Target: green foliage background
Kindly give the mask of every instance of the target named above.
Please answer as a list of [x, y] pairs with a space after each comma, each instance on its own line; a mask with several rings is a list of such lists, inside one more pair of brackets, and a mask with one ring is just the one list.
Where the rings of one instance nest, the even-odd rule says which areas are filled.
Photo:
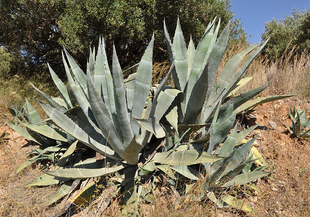
[[309, 49], [310, 45], [310, 9], [307, 13], [305, 10], [301, 11], [298, 11], [294, 8], [291, 15], [287, 15], [285, 19], [278, 21], [274, 19], [266, 23], [264, 32], [262, 35], [263, 42], [269, 38], [269, 40], [265, 52], [269, 58], [274, 59], [277, 57], [282, 57], [286, 51], [291, 51], [294, 46], [298, 54], [302, 52]]
[[168, 54], [163, 35], [163, 22], [165, 18], [169, 33], [175, 28], [175, 21], [179, 16], [186, 38], [189, 42], [190, 34], [194, 35], [194, 43], [203, 34], [208, 23], [216, 17], [221, 18], [223, 27], [232, 19], [231, 40], [242, 38], [246, 42], [245, 33], [238, 19], [233, 19], [234, 15], [231, 9], [230, 1], [226, 0], [222, 1], [214, 0], [201, 1], [191, 0], [147, 0], [143, 1], [133, 0], [89, 0], [85, 1], [71, 0], [64, 1], [56, 0], [1, 0], [0, 21], [2, 28], [0, 34], [0, 45], [5, 47], [9, 52], [21, 58], [27, 63], [27, 70], [22, 73], [31, 75], [43, 70], [39, 66], [44, 66], [47, 62], [55, 69], [62, 72], [61, 51], [64, 46], [81, 65], [85, 69], [90, 47], [97, 44], [99, 35], [104, 36], [107, 43], [107, 50], [110, 54], [114, 43], [123, 68], [135, 64], [141, 55], [154, 31], [156, 37], [155, 48], [155, 61], [165, 61]]

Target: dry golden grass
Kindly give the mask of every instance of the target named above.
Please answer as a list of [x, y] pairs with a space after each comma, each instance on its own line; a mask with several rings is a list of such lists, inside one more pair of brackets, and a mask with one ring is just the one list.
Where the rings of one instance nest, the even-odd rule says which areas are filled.
[[[28, 167], [19, 174], [14, 177], [14, 172], [20, 164], [24, 162], [27, 159], [26, 154], [30, 149], [30, 147], [21, 148], [28, 143], [20, 135], [9, 130], [7, 130], [10, 134], [10, 138], [2, 140], [0, 146], [0, 197], [1, 204], [0, 205], [0, 216], [49, 216], [54, 214], [57, 210], [57, 209], [50, 210], [46, 205], [52, 195], [53, 196], [56, 192], [58, 187], [36, 188], [26, 188], [25, 185], [44, 173], [35, 168]], [[4, 127], [0, 127], [1, 133]]]
[[305, 99], [309, 97], [310, 93], [309, 83], [310, 79], [310, 56], [305, 52], [300, 55], [294, 55], [295, 51], [294, 49], [282, 57], [273, 61], [269, 61], [266, 56], [258, 56], [252, 63], [247, 71], [246, 76], [253, 76], [253, 78], [245, 88], [249, 90], [259, 86], [262, 86], [269, 82], [271, 82], [269, 86], [261, 95], [265, 96], [270, 95], [279, 95], [286, 94], [299, 93], [300, 99]]

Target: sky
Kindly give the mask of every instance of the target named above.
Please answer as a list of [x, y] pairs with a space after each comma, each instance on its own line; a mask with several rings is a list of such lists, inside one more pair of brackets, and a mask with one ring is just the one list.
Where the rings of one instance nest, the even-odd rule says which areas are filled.
[[231, 8], [235, 15], [235, 18], [238, 18], [243, 23], [242, 25], [248, 35], [253, 34], [253, 36], [249, 38], [249, 43], [258, 43], [261, 38], [261, 34], [264, 32], [265, 22], [271, 21], [274, 17], [278, 21], [281, 19], [285, 19], [286, 15], [291, 15], [292, 10], [295, 8], [299, 11], [306, 9], [307, 12], [310, 7], [310, 0], [230, 0], [232, 7]]

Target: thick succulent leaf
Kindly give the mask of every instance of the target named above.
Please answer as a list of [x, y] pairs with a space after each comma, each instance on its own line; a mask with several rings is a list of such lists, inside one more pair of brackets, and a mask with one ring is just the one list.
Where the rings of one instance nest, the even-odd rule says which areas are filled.
[[[218, 85], [216, 85], [218, 89], [216, 90], [220, 93], [225, 89], [227, 85], [230, 81], [234, 75], [239, 65], [245, 56], [256, 48], [258, 46], [252, 46], [248, 48], [231, 58], [225, 66], [220, 75], [216, 83]], [[235, 82], [237, 83], [233, 86], [236, 86], [238, 82]]]
[[[262, 45], [251, 54], [240, 68], [234, 75], [230, 82], [226, 87], [226, 88], [222, 93], [222, 97], [225, 98], [226, 98], [229, 93], [236, 88], [237, 83], [241, 80], [242, 77], [245, 73], [251, 63], [254, 59], [262, 50], [265, 46], [268, 41], [267, 39]], [[253, 46], [252, 45], [253, 49], [257, 47], [258, 46]], [[242, 51], [241, 53], [243, 53]]]
[[303, 124], [303, 128], [306, 128], [310, 126], [310, 117], [308, 117], [307, 120], [305, 120]]
[[65, 151], [68, 149], [57, 146], [49, 146], [43, 149], [43, 150], [39, 148], [34, 150], [36, 152], [34, 153], [45, 154], [59, 152]]
[[221, 157], [227, 157], [234, 149], [236, 142], [237, 129], [237, 125], [236, 125], [232, 132], [220, 148], [217, 149], [216, 154], [217, 154]]
[[223, 204], [221, 200], [217, 199], [214, 193], [215, 192], [208, 192], [207, 195], [208, 198], [213, 202], [220, 208], [223, 208]]
[[65, 178], [60, 178], [51, 176], [47, 174], [45, 174], [37, 178], [31, 182], [26, 185], [26, 187], [42, 186], [46, 186], [55, 185], [69, 180]]
[[135, 119], [141, 126], [142, 127], [148, 131], [152, 133], [158, 138], [162, 138], [166, 136], [166, 134], [163, 128], [160, 124], [158, 120], [155, 118], [151, 118], [147, 119]]
[[173, 151], [158, 153], [155, 154], [152, 160], [153, 162], [158, 163], [171, 165], [176, 166], [184, 166], [197, 164], [204, 163], [213, 163], [223, 158], [221, 158], [210, 154], [206, 152], [199, 152], [193, 149], [193, 150]]
[[15, 176], [17, 174], [25, 168], [36, 162], [38, 160], [40, 160], [40, 156], [35, 156], [31, 158], [22, 163], [16, 170], [14, 173]]
[[176, 179], [176, 178], [170, 166], [168, 165], [157, 165], [156, 167], [162, 171], [170, 177], [170, 178], [175, 179]]
[[208, 172], [209, 177], [208, 180], [207, 184], [211, 187], [214, 185], [217, 180], [219, 180], [223, 172], [226, 168], [232, 161], [235, 153], [233, 151], [229, 156], [224, 159], [220, 161], [218, 161], [214, 164], [213, 164], [211, 168]]
[[176, 105], [172, 110], [171, 108], [171, 111], [165, 116], [167, 120], [176, 131], [178, 134], [178, 113]]
[[193, 61], [195, 55], [195, 51], [196, 52], [194, 43], [192, 39], [192, 35], [190, 38], [190, 40], [187, 51], [188, 67], [187, 79], [186, 80], [190, 79], [189, 78], [189, 75], [192, 67]]
[[269, 173], [262, 171], [255, 171], [247, 173], [246, 173], [235, 176], [233, 179], [221, 186], [224, 187], [229, 187], [235, 185], [241, 185], [249, 183], [265, 176], [269, 175]]
[[252, 206], [250, 206], [243, 201], [234, 197], [230, 195], [227, 195], [223, 197], [222, 196], [221, 200], [228, 204], [232, 207], [238, 209], [249, 212], [252, 212], [253, 214], [254, 210], [250, 207]]
[[68, 142], [67, 137], [66, 139], [66, 134], [55, 128], [53, 128], [47, 125], [39, 125], [23, 123], [21, 124], [28, 128], [32, 130], [51, 139], [64, 142]]
[[73, 142], [67, 150], [61, 157], [58, 161], [57, 164], [57, 166], [63, 166], [67, 164], [71, 155], [72, 155], [75, 150], [77, 145], [79, 141], [77, 140], [74, 142]]
[[173, 89], [167, 88], [160, 92], [158, 99], [154, 117], [156, 117], [159, 121], [163, 116], [166, 112], [167, 112], [169, 108], [178, 96], [178, 99], [182, 100], [184, 98], [184, 94], [180, 91], [176, 89]]
[[236, 144], [238, 144], [247, 136], [255, 129], [259, 126], [257, 125], [253, 125], [255, 126], [252, 126], [244, 130], [243, 130], [236, 135]]
[[[231, 103], [223, 115], [221, 117], [220, 116], [216, 122], [211, 124], [210, 133], [210, 141], [208, 149], [209, 154], [210, 152], [211, 154], [215, 148], [222, 142], [223, 142], [226, 137], [230, 131], [234, 123], [235, 119], [235, 115], [236, 115], [233, 111], [233, 106]], [[217, 117], [215, 116], [213, 120], [216, 120]], [[217, 111], [219, 111], [219, 106], [218, 109]]]
[[124, 84], [123, 80], [123, 76], [120, 64], [117, 57], [116, 52], [115, 46], [113, 46], [113, 51], [112, 72], [114, 88], [115, 98], [115, 103], [118, 122], [119, 128], [119, 134], [121, 138], [122, 143], [126, 143], [124, 144], [130, 143], [133, 137], [133, 133], [132, 131], [129, 117], [127, 107]]
[[300, 136], [301, 132], [301, 124], [302, 123], [298, 122], [292, 126], [294, 126], [293, 130], [294, 128], [294, 133], [298, 138]]
[[75, 81], [72, 76], [68, 65], [66, 60], [65, 59], [64, 55], [62, 53], [63, 62], [65, 69], [67, 78], [70, 85], [72, 91], [79, 105], [83, 110], [85, 114], [88, 114], [89, 106], [89, 104], [87, 98], [86, 98], [84, 90], [82, 90], [81, 86], [76, 82]]
[[58, 126], [71, 135], [82, 142], [83, 143], [94, 150], [113, 159], [117, 159], [119, 158], [115, 156], [115, 152], [108, 146], [104, 144], [102, 144], [93, 139], [91, 134], [87, 133], [78, 126], [74, 121], [69, 118], [64, 114], [53, 108], [45, 104], [41, 103], [40, 103], [42, 107], [48, 115]]
[[305, 131], [304, 131], [300, 134], [300, 138], [309, 138], [310, 136], [310, 129]]
[[139, 159], [140, 152], [143, 147], [142, 145], [136, 142], [136, 139], [135, 136], [126, 148], [121, 156], [128, 164], [134, 165], [138, 163]]
[[128, 108], [131, 112], [131, 110], [133, 106], [134, 93], [135, 87], [135, 82], [136, 74], [130, 74], [127, 79], [129, 81], [125, 83], [126, 87], [126, 91], [127, 103]]
[[[116, 112], [114, 96], [114, 91], [112, 77], [109, 67], [107, 56], [105, 50], [105, 45], [103, 37], [101, 40], [103, 42], [99, 45], [97, 57], [96, 59], [95, 72], [94, 78], [95, 82], [102, 82], [97, 86], [102, 85], [102, 87], [98, 89], [97, 87], [97, 89], [103, 97], [104, 101], [109, 109], [110, 113], [111, 113], [112, 117], [116, 116]], [[103, 76], [102, 77], [102, 72], [104, 72]]]
[[[164, 106], [165, 104], [165, 102], [160, 103], [159, 104], [158, 99], [164, 88], [164, 87], [168, 80], [172, 72], [172, 71], [175, 67], [175, 66], [174, 62], [173, 62], [167, 74], [161, 82], [157, 88], [153, 98], [153, 101], [150, 112], [150, 117], [156, 117], [159, 121], [161, 119], [162, 115], [156, 116], [155, 115], [155, 111], [157, 107], [157, 110], [161, 109], [164, 110], [165, 111], [160, 113], [163, 114], [167, 111], [167, 110], [170, 105], [169, 103], [166, 103], [168, 105], [163, 109], [162, 106], [163, 108], [162, 103]], [[158, 108], [157, 105], [160, 105]], [[158, 115], [158, 113], [156, 114]]]
[[106, 73], [105, 58], [106, 58], [103, 53], [105, 52], [104, 43], [104, 39], [100, 37], [99, 41], [96, 58], [96, 61], [94, 61], [94, 70], [92, 74], [91, 72], [94, 82], [96, 88], [100, 94], [101, 97], [108, 106], [109, 104], [108, 92], [107, 88], [105, 74]]
[[243, 173], [247, 173], [251, 171], [251, 168], [253, 164], [253, 160], [254, 160], [252, 152], [250, 151], [247, 156], [245, 160], [246, 164], [242, 170]]
[[60, 199], [65, 196], [70, 192], [71, 187], [72, 186], [66, 183], [62, 184], [62, 185], [56, 193], [50, 200], [47, 205], [48, 206], [49, 206], [56, 202]]
[[87, 91], [86, 75], [78, 65], [70, 54], [65, 50], [65, 53], [70, 66], [75, 78], [76, 78], [78, 82], [81, 86], [84, 92], [86, 93]]
[[90, 76], [88, 76], [87, 79], [88, 82], [89, 100], [91, 107], [93, 113], [101, 131], [103, 135], [107, 140], [114, 150], [121, 156], [124, 151], [125, 147], [126, 149], [126, 144], [122, 143], [122, 142], [119, 137], [112, 120], [108, 110], [105, 104], [102, 100], [98, 92], [94, 87], [93, 82]]
[[10, 124], [12, 123], [7, 123], [8, 126], [15, 131], [24, 137], [25, 139], [33, 141], [41, 145], [42, 145], [41, 141], [38, 140], [31, 135], [30, 135], [28, 131], [21, 127], [16, 125]]
[[234, 96], [239, 92], [241, 91], [241, 87], [245, 86], [253, 77], [252, 75], [251, 77], [247, 77], [243, 78], [236, 84], [236, 88], [229, 93], [228, 97], [233, 96]]
[[35, 110], [33, 106], [29, 103], [27, 99], [26, 98], [26, 103], [28, 111], [27, 113], [27, 117], [30, 123], [32, 124], [43, 125], [42, 119], [41, 118], [37, 111]]
[[[191, 104], [195, 109], [191, 109], [187, 112], [194, 114], [193, 115], [192, 119], [196, 120], [201, 111], [205, 101], [209, 96], [211, 90], [211, 86], [213, 85], [215, 77], [215, 74], [211, 73], [209, 73], [209, 59], [216, 41], [217, 36], [219, 31], [221, 20], [219, 20], [218, 24], [215, 31], [213, 30], [214, 26], [211, 22], [210, 26], [212, 27], [212, 32], [214, 31], [214, 33], [210, 34], [210, 38], [212, 36], [207, 52], [202, 65], [200, 69], [198, 78], [196, 83], [195, 83], [191, 93], [185, 93], [191, 98], [187, 98], [187, 105], [188, 107], [190, 102]], [[198, 50], [199, 48], [199, 44], [197, 49]], [[215, 20], [214, 18], [213, 22], [213, 24]], [[196, 93], [201, 93], [199, 94], [194, 94]]]
[[222, 174], [221, 177], [222, 177], [228, 173], [229, 172], [236, 168], [245, 160], [246, 156], [251, 148], [256, 138], [256, 137], [250, 140], [246, 143], [242, 145], [237, 149], [236, 148], [235, 153], [232, 160], [227, 166], [225, 170]]
[[79, 127], [97, 141], [102, 144], [106, 144], [107, 143], [106, 139], [102, 136], [100, 128], [95, 124], [93, 122], [83, 111], [81, 107], [75, 107], [64, 113], [68, 116], [68, 117], [74, 121]]
[[140, 169], [148, 171], [149, 172], [153, 172], [156, 168], [156, 166], [154, 162], [151, 161], [147, 163]]
[[291, 97], [297, 95], [295, 94], [290, 94], [288, 95], [273, 96], [261, 97], [257, 98], [253, 100], [248, 101], [238, 107], [236, 110], [237, 113], [247, 112], [247, 111], [252, 109], [256, 107], [258, 105], [269, 102], [286, 98]]
[[[135, 82], [134, 101], [133, 99], [132, 116], [134, 118], [141, 118], [147, 98], [149, 94], [149, 91], [151, 87], [152, 73], [152, 61], [153, 53], [154, 39], [154, 35], [153, 35], [151, 40], [139, 64], [137, 71]], [[132, 125], [133, 134], [137, 136], [138, 138], [140, 126], [139, 125], [136, 121], [132, 119], [131, 123]]]
[[54, 108], [62, 112], [65, 112], [66, 110], [63, 106], [59, 105], [59, 104], [49, 97], [44, 93], [38, 89], [30, 82], [31, 85], [39, 94], [41, 96]]
[[201, 177], [199, 177], [199, 173], [193, 169], [187, 166], [181, 165], [180, 166], [176, 166], [170, 167], [174, 170], [185, 177], [191, 180], [197, 180]]
[[67, 105], [65, 101], [66, 100], [61, 99], [63, 98], [57, 97], [51, 97], [52, 101], [53, 100], [61, 106], [62, 106], [67, 109]]
[[227, 102], [222, 105], [220, 112], [220, 115], [224, 110], [225, 112], [226, 108], [229, 104], [233, 104], [234, 106], [234, 110], [235, 110], [240, 106], [245, 103], [249, 103], [247, 102], [251, 100], [250, 99], [254, 97], [260, 93], [268, 87], [268, 84], [261, 87], [258, 87], [254, 89], [250, 90], [245, 93], [241, 93], [241, 94], [237, 96], [232, 98], [232, 99], [227, 101]]
[[265, 44], [252, 53], [250, 56], [240, 68], [237, 72], [235, 72], [244, 57], [250, 52], [256, 48], [256, 46], [249, 47], [249, 48], [234, 56], [225, 66], [219, 77], [212, 90], [208, 101], [204, 109], [204, 120], [208, 120], [211, 115], [212, 115], [214, 108], [219, 101], [227, 97], [230, 92], [235, 89], [237, 84], [240, 80], [242, 76], [243, 76], [249, 65], [258, 54], [261, 50]]
[[121, 170], [125, 168], [127, 166], [121, 165], [118, 166], [110, 167], [109, 168], [91, 169], [78, 168], [62, 169], [51, 171], [45, 172], [49, 175], [53, 177], [57, 177], [71, 179], [82, 179], [96, 177], [104, 176]]
[[258, 151], [256, 147], [252, 146], [251, 151], [251, 152], [253, 156], [252, 158], [255, 159], [255, 163], [256, 163], [261, 166], [267, 166], [267, 164], [260, 152]]
[[212, 43], [214, 35], [214, 22], [213, 22], [206, 31], [200, 41], [197, 47], [195, 55], [193, 60], [192, 69], [190, 73], [189, 78], [185, 92], [186, 96], [186, 101], [188, 102], [192, 93], [194, 86], [197, 81], [199, 76], [204, 68], [203, 68], [206, 63], [212, 49], [214, 45], [214, 43]]
[[205, 67], [202, 73], [199, 77], [191, 91], [191, 93], [187, 92], [187, 96], [185, 96], [190, 98], [186, 98], [187, 102], [185, 113], [184, 123], [189, 124], [197, 123], [196, 122], [196, 120], [200, 113], [204, 104], [208, 89], [208, 74], [207, 67]]
[[[165, 23], [165, 19], [164, 21], [164, 33], [168, 49], [169, 53], [170, 63], [172, 64], [174, 62], [175, 58], [173, 49], [171, 40]], [[181, 88], [178, 76], [177, 75], [176, 68], [172, 69], [173, 78], [175, 87], [175, 88], [181, 91]]]
[[233, 57], [228, 62], [220, 74], [219, 77], [216, 82], [211, 93], [209, 101], [209, 105], [214, 102], [214, 101], [220, 97], [225, 97], [227, 92], [231, 90], [227, 87], [230, 82], [230, 86], [235, 88], [238, 82], [239, 76], [241, 76], [242, 75], [238, 74], [235, 73], [241, 62], [244, 57], [250, 52], [256, 48], [256, 46], [251, 46]]
[[226, 49], [228, 43], [229, 33], [230, 21], [228, 24], [222, 32], [215, 44], [210, 56], [208, 67], [208, 90], [205, 103], [204, 102], [205, 107], [204, 105], [201, 116], [201, 121], [202, 123], [207, 121], [208, 119], [209, 121], [210, 116], [213, 112], [217, 104], [216, 102], [214, 103], [210, 102], [209, 96], [214, 85], [214, 83], [220, 62], [223, 56]]
[[91, 157], [84, 160], [80, 160], [77, 164], [76, 162], [73, 166], [74, 168], [85, 169], [95, 169], [97, 168], [97, 164], [96, 159], [95, 157]]
[[249, 163], [252, 163], [252, 161], [247, 161], [241, 164], [237, 167], [228, 173], [224, 176], [220, 178], [219, 183], [218, 181], [217, 186], [221, 186], [227, 182], [231, 180], [236, 176], [240, 174]]
[[86, 185], [78, 194], [78, 195], [74, 197], [71, 201], [71, 204], [75, 204], [76, 206], [81, 207], [87, 203], [89, 203], [93, 197], [95, 193], [96, 189], [96, 183], [93, 181], [92, 181]]
[[54, 83], [56, 86], [61, 96], [64, 100], [67, 106], [66, 105], [66, 109], [68, 109], [76, 106], [71, 96], [70, 95], [68, 90], [64, 84], [61, 80], [49, 65], [48, 63], [48, 67], [52, 78]]
[[178, 81], [174, 83], [180, 83], [180, 90], [184, 92], [185, 86], [187, 82], [188, 74], [188, 68], [187, 51], [186, 44], [182, 31], [179, 18], [178, 19], [172, 46], [173, 51], [175, 66], [176, 77]]

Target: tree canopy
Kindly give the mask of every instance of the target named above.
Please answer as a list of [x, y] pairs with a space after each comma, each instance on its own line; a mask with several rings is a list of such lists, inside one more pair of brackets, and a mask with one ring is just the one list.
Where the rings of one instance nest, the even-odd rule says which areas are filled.
[[266, 22], [265, 27], [264, 33], [262, 35], [262, 39], [265, 40], [269, 39], [265, 52], [270, 58], [282, 57], [285, 53], [285, 51], [290, 51], [294, 46], [298, 53], [302, 52], [310, 47], [310, 9], [307, 13], [305, 10], [301, 11], [298, 11], [294, 8], [291, 15], [287, 15], [285, 19], [278, 21], [274, 19], [268, 22]]
[[64, 46], [85, 69], [90, 46], [96, 46], [101, 35], [105, 38], [108, 52], [110, 51], [114, 42], [123, 67], [133, 64], [140, 58], [153, 33], [156, 37], [154, 60], [161, 61], [168, 54], [163, 35], [163, 21], [165, 20], [168, 30], [171, 33], [179, 16], [185, 37], [188, 41], [193, 34], [193, 40], [197, 42], [196, 37], [199, 38], [203, 34], [208, 23], [216, 17], [221, 18], [222, 28], [231, 20], [233, 24], [231, 28], [231, 39], [246, 39], [244, 31], [238, 19], [234, 19], [234, 15], [231, 9], [230, 1], [226, 0], [221, 1], [215, 0], [143, 0], [89, 0], [85, 1], [71, 0], [1, 0], [1, 18], [0, 45], [4, 47], [10, 52], [25, 58], [29, 67], [37, 67], [48, 62], [54, 67], [61, 65], [61, 51]]

